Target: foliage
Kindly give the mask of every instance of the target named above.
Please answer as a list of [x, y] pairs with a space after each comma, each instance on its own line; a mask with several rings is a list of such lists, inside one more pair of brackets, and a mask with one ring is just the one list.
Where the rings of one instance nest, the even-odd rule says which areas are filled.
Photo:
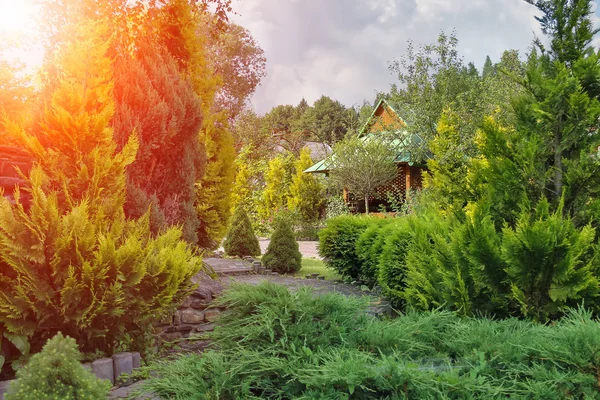
[[288, 204], [288, 200], [290, 196], [290, 185], [292, 180], [294, 159], [292, 153], [281, 154], [271, 159], [268, 163], [267, 169], [265, 173], [265, 187], [262, 194], [263, 201], [259, 210], [259, 214], [265, 219], [273, 218], [278, 210], [282, 209]]
[[137, 39], [136, 54], [118, 57], [115, 66], [115, 91], [116, 110], [113, 122], [116, 141], [122, 146], [134, 133], [140, 142], [136, 159], [127, 169], [128, 186], [125, 210], [128, 218], [140, 218], [150, 207], [152, 211], [151, 225], [153, 232], [158, 233], [171, 226], [182, 225], [185, 239], [192, 244], [196, 244], [199, 221], [194, 205], [194, 183], [203, 172], [204, 152], [198, 140], [198, 133], [203, 121], [199, 98], [190, 81], [181, 76], [176, 59], [154, 39]]
[[0, 278], [0, 323], [11, 333], [29, 335], [35, 345], [61, 331], [78, 340], [86, 351], [102, 350], [109, 352], [128, 335], [135, 341], [132, 345], [140, 346], [145, 338], [150, 323], [169, 310], [174, 302], [186, 295], [192, 288], [190, 278], [200, 270], [202, 263], [181, 240], [181, 230], [172, 229], [154, 239], [150, 238], [148, 218], [135, 223], [119, 219], [107, 220], [93, 212], [95, 204], [87, 201], [81, 202], [65, 212], [59, 212], [58, 193], [43, 191], [48, 180], [38, 167], [32, 171], [28, 190], [33, 198], [28, 212], [20, 202], [18, 191], [16, 207], [4, 199], [0, 200], [0, 264], [2, 271]]
[[431, 174], [425, 174], [424, 184], [425, 188], [432, 188], [436, 193], [438, 200], [452, 208], [460, 210], [471, 197], [467, 183], [465, 179], [469, 169], [469, 161], [465, 159], [467, 154], [462, 147], [462, 133], [458, 127], [458, 117], [452, 110], [447, 109], [443, 111], [437, 126], [437, 134], [428, 142], [432, 157], [427, 164]]
[[326, 227], [319, 232], [319, 253], [323, 258], [326, 265], [344, 277], [349, 277], [355, 279], [359, 279], [361, 272], [361, 262], [356, 251], [356, 243], [364, 231], [370, 226], [375, 223], [379, 223], [380, 219], [372, 217], [365, 217], [347, 216], [343, 215], [328, 220]]
[[196, 182], [196, 210], [200, 224], [197, 232], [198, 236], [198, 245], [203, 248], [217, 248], [222, 241], [226, 231], [228, 221], [231, 215], [232, 188], [234, 184], [235, 168], [235, 151], [231, 134], [226, 127], [226, 121], [223, 121], [223, 115], [209, 117], [205, 123], [206, 127], [201, 132], [200, 139], [205, 148], [207, 160], [206, 171], [203, 177]]
[[364, 199], [366, 212], [369, 213], [368, 199], [373, 193], [376, 188], [389, 182], [395, 178], [398, 172], [394, 160], [396, 156], [396, 150], [392, 144], [384, 139], [370, 136], [363, 138], [351, 138], [336, 144], [333, 151], [335, 155], [332, 159], [330, 167], [330, 178], [359, 198]]
[[549, 210], [549, 203], [544, 199], [537, 205], [533, 216], [527, 208], [521, 213], [514, 231], [506, 227], [503, 232], [502, 254], [507, 264], [506, 271], [511, 282], [512, 294], [519, 303], [524, 315], [539, 320], [543, 320], [560, 315], [570, 306], [574, 306], [584, 299], [586, 305], [597, 304], [597, 299], [600, 294], [600, 289], [597, 248], [594, 244], [595, 236], [595, 229], [588, 225], [580, 229], [576, 228], [571, 220], [562, 216], [562, 207], [552, 214]]
[[177, 228], [154, 238], [150, 237], [148, 214], [140, 221], [127, 221], [123, 211], [125, 199], [125, 169], [135, 158], [137, 140], [133, 136], [118, 153], [110, 124], [113, 111], [110, 59], [107, 55], [106, 25], [101, 22], [88, 22], [75, 28], [72, 43], [55, 54], [60, 78], [44, 89], [50, 97], [30, 130], [14, 125], [24, 146], [38, 162], [23, 189], [32, 197], [26, 208], [19, 189], [14, 192], [15, 204], [0, 196], [0, 323], [4, 332], [30, 336], [33, 351], [59, 330], [81, 342], [86, 351], [100, 350], [110, 352], [119, 342], [126, 347], [143, 346], [152, 322], [171, 308], [172, 304], [191, 290], [190, 278], [201, 268], [201, 262], [181, 240], [182, 232]]
[[324, 202], [324, 189], [322, 185], [313, 174], [308, 174], [303, 171], [312, 166], [313, 162], [310, 156], [309, 148], [305, 148], [301, 151], [299, 159], [294, 164], [295, 172], [290, 187], [290, 196], [288, 199], [288, 208], [299, 213], [303, 220], [308, 222], [317, 220], [321, 213]]
[[377, 282], [378, 277], [379, 257], [381, 253], [385, 239], [392, 229], [389, 225], [395, 220], [387, 218], [374, 221], [360, 236], [357, 241], [355, 247], [356, 253], [361, 264], [361, 269], [360, 278], [370, 287], [374, 286]]
[[[245, 109], [248, 101], [260, 83], [261, 79], [266, 76], [266, 59], [263, 51], [247, 29], [234, 23], [230, 22], [217, 32], [216, 38], [207, 42], [207, 62], [218, 75], [220, 79], [219, 87], [215, 94], [214, 107], [215, 111], [225, 111], [229, 119], [234, 119]], [[206, 29], [210, 29], [214, 20], [213, 15], [207, 13], [201, 20]], [[207, 31], [206, 35], [211, 34]]]
[[223, 246], [227, 255], [240, 257], [249, 256], [257, 256], [261, 254], [260, 246], [249, 219], [243, 206], [239, 205], [233, 215], [228, 233]]
[[600, 342], [597, 333], [600, 323], [584, 310], [570, 311], [567, 317], [550, 326], [515, 320], [462, 319], [448, 312], [409, 313], [394, 320], [379, 320], [366, 315], [364, 301], [335, 294], [316, 296], [305, 288], [290, 293], [285, 287], [264, 283], [258, 286], [235, 285], [224, 293], [219, 304], [227, 308], [214, 333], [215, 349], [200, 355], [187, 355], [173, 361], [162, 361], [152, 366], [154, 373], [144, 388], [163, 398], [252, 398], [256, 399], [335, 398], [378, 399], [384, 398], [489, 399], [518, 398], [597, 398], [597, 371]]
[[64, 337], [60, 332], [47, 342], [41, 352], [34, 355], [26, 366], [17, 372], [17, 380], [10, 385], [9, 390], [5, 397], [8, 400], [17, 399], [21, 400], [58, 398], [67, 400], [84, 399], [107, 399], [111, 384], [107, 381], [102, 381], [97, 378], [80, 363], [81, 356], [77, 347], [75, 340], [69, 337]]
[[328, 199], [326, 208], [325, 217], [327, 220], [338, 216], [345, 215], [349, 214], [350, 212], [347, 205], [342, 196], [332, 196]]
[[542, 13], [540, 19], [544, 32], [550, 36], [551, 45], [548, 50], [538, 42], [541, 55], [535, 50], [530, 54], [523, 83], [525, 93], [517, 99], [514, 105], [516, 121], [514, 128], [507, 127], [501, 122], [489, 120], [485, 122], [478, 138], [478, 142], [483, 158], [476, 167], [484, 167], [474, 174], [477, 180], [484, 182], [490, 195], [499, 195], [498, 200], [492, 204], [492, 211], [497, 219], [504, 218], [511, 227], [516, 223], [524, 198], [531, 204], [537, 204], [543, 196], [549, 200], [552, 210], [558, 209], [560, 201], [564, 201], [563, 213], [571, 217], [577, 227], [585, 226], [590, 220], [596, 221], [599, 209], [598, 191], [599, 183], [597, 175], [598, 159], [589, 155], [596, 153], [600, 138], [597, 132], [597, 120], [600, 114], [599, 92], [595, 83], [600, 73], [598, 57], [591, 46], [593, 36], [591, 2], [579, 0], [574, 2], [544, 1], [535, 2]]
[[284, 273], [294, 273], [300, 270], [302, 257], [290, 223], [284, 219], [279, 219], [274, 232], [271, 237], [268, 247], [262, 259], [263, 265], [267, 268], [275, 272]]
[[347, 132], [351, 127], [347, 117], [349, 111], [355, 111], [352, 109], [346, 109], [339, 101], [335, 101], [326, 96], [321, 96], [314, 104], [305, 111], [295, 123], [296, 128], [301, 131], [305, 131], [319, 142], [333, 145], [344, 138]]

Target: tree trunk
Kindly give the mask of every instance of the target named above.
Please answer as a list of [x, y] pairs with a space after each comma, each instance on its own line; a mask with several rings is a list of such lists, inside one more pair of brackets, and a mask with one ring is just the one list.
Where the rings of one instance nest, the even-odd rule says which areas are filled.
[[369, 208], [368, 199], [368, 195], [365, 195], [364, 199], [365, 203], [365, 207], [366, 215], [369, 215]]

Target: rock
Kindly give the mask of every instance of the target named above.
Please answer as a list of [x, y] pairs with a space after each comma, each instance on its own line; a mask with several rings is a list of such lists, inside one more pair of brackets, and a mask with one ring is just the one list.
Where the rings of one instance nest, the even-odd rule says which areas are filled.
[[129, 386], [132, 382], [132, 377], [123, 378], [122, 376], [123, 374], [130, 375], [133, 370], [133, 358], [131, 353], [127, 352], [113, 354], [112, 358], [114, 365], [114, 382], [118, 384], [124, 386]]
[[190, 310], [183, 310], [181, 313], [181, 320], [183, 323], [190, 324], [198, 324], [203, 322], [205, 318], [205, 311], [193, 310], [194, 309]]
[[220, 310], [216, 309], [209, 309], [204, 311], [204, 316], [207, 322], [214, 322], [218, 317], [221, 312]]
[[112, 359], [105, 358], [101, 359], [92, 362], [92, 371], [95, 376], [100, 379], [109, 380], [113, 386], [115, 382], [115, 377], [113, 363]]
[[173, 325], [175, 325], [176, 326], [181, 324], [181, 313], [180, 311], [176, 311], [173, 317]]
[[141, 367], [141, 356], [139, 352], [132, 352], [132, 363], [133, 369], [136, 369]]
[[212, 323], [209, 323], [198, 326], [197, 326], [194, 328], [194, 332], [199, 333], [203, 333], [210, 332], [214, 331], [216, 324]]
[[205, 301], [201, 299], [195, 299], [191, 302], [190, 306], [191, 308], [199, 310], [203, 310], [207, 308], [208, 307], [210, 303]]
[[198, 288], [190, 295], [194, 298], [210, 301], [215, 297], [219, 295], [223, 290], [223, 286], [221, 282], [217, 280], [212, 278], [205, 273], [201, 272], [194, 277], [194, 282], [198, 283]]
[[8, 380], [10, 381], [0, 381], [0, 400], [3, 400], [4, 398], [4, 394], [8, 392], [9, 385], [14, 381], [12, 380]]
[[177, 332], [179, 332], [183, 334], [189, 334], [193, 329], [193, 327], [188, 325], [182, 325], [178, 327], [177, 328]]

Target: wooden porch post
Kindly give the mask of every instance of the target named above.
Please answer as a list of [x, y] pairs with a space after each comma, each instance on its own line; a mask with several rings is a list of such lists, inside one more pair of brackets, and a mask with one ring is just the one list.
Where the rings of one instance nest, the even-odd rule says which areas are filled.
[[411, 175], [410, 166], [407, 164], [405, 164], [405, 175], [406, 179], [405, 184], [405, 196], [406, 198], [406, 194], [409, 192], [411, 185]]

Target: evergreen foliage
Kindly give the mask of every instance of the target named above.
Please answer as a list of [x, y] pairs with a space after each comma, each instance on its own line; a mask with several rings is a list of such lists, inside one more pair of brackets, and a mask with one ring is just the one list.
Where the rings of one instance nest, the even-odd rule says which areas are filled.
[[219, 246], [226, 232], [227, 223], [231, 215], [232, 189], [235, 178], [235, 160], [236, 156], [232, 136], [228, 129], [224, 114], [209, 115], [199, 138], [204, 144], [207, 159], [206, 166], [206, 171], [202, 178], [196, 183], [196, 211], [199, 219], [198, 238], [198, 245], [203, 248], [213, 249]]
[[202, 398], [325, 399], [351, 398], [362, 399], [480, 399], [541, 398], [564, 399], [597, 398], [597, 355], [600, 351], [599, 322], [584, 310], [570, 311], [566, 317], [549, 326], [515, 319], [499, 320], [461, 318], [452, 313], [436, 311], [421, 313], [410, 312], [393, 320], [381, 320], [366, 315], [364, 300], [333, 294], [316, 296], [305, 288], [292, 292], [281, 286], [265, 283], [259, 286], [233, 285], [219, 299], [219, 305], [226, 308], [213, 335], [215, 346], [212, 351], [182, 357], [173, 361], [161, 361], [151, 367], [155, 372], [144, 388], [164, 398]]
[[326, 265], [340, 274], [345, 277], [349, 277], [353, 279], [359, 279], [361, 272], [361, 262], [356, 251], [356, 243], [364, 231], [370, 226], [373, 221], [377, 221], [379, 218], [367, 217], [359, 217], [347, 215], [343, 215], [327, 220], [327, 226], [319, 232], [319, 253], [323, 258]]
[[290, 186], [292, 179], [292, 175], [294, 159], [292, 153], [281, 154], [271, 159], [268, 163], [265, 175], [265, 187], [262, 195], [263, 199], [262, 203], [259, 209], [259, 213], [263, 218], [268, 219], [272, 218], [285, 207], [287, 206], [290, 195]]
[[183, 225], [184, 237], [189, 243], [196, 244], [199, 222], [194, 206], [195, 196], [194, 183], [202, 174], [205, 155], [198, 140], [198, 135], [203, 119], [200, 107], [200, 100], [194, 90], [190, 81], [181, 76], [176, 60], [154, 40], [145, 38], [137, 40], [135, 53], [131, 56], [127, 53], [117, 59], [115, 66], [115, 92], [116, 110], [113, 122], [116, 141], [122, 146], [134, 133], [139, 141], [139, 150], [135, 161], [127, 169], [128, 186], [125, 210], [128, 218], [140, 218], [150, 207], [152, 211], [151, 225], [154, 233], [162, 232], [170, 226]]
[[275, 230], [271, 237], [269, 245], [262, 259], [263, 264], [266, 268], [278, 273], [294, 273], [300, 270], [301, 266], [302, 256], [299, 250], [299, 246], [297, 242], [293, 231], [289, 222], [283, 218], [279, 218], [277, 222]]
[[360, 278], [370, 287], [377, 283], [379, 263], [379, 257], [381, 254], [385, 240], [393, 228], [387, 225], [395, 221], [391, 219], [381, 219], [374, 222], [361, 234], [356, 243], [356, 253], [361, 264], [361, 269]]
[[59, 330], [76, 339], [86, 351], [103, 351], [110, 353], [118, 344], [143, 350], [152, 322], [159, 318], [192, 289], [191, 277], [201, 269], [201, 262], [181, 240], [181, 229], [172, 229], [155, 238], [151, 237], [147, 215], [139, 221], [127, 221], [123, 211], [125, 199], [125, 169], [135, 158], [137, 140], [133, 135], [118, 153], [110, 124], [113, 113], [111, 63], [107, 54], [106, 25], [100, 22], [87, 22], [76, 26], [72, 42], [55, 54], [60, 80], [53, 81], [51, 87], [45, 88], [51, 98], [31, 129], [18, 131], [21, 141], [38, 160], [23, 188], [31, 197], [29, 208], [23, 205], [20, 189], [14, 192], [15, 204], [0, 196], [0, 323], [3, 331], [30, 336], [33, 351]]
[[306, 147], [301, 151], [299, 159], [295, 161], [295, 172], [290, 187], [290, 195], [287, 204], [290, 211], [299, 213], [303, 221], [310, 222], [314, 221], [318, 219], [322, 211], [324, 203], [324, 189], [322, 185], [313, 174], [307, 174], [304, 171], [314, 164], [310, 156], [310, 150]]
[[239, 205], [233, 215], [230, 227], [223, 245], [226, 254], [230, 256], [236, 256], [240, 257], [249, 256], [257, 256], [261, 254], [259, 243], [243, 205]]
[[69, 337], [64, 337], [60, 332], [45, 344], [43, 350], [39, 353], [35, 354], [23, 368], [17, 371], [17, 380], [10, 385], [8, 393], [4, 396], [8, 400], [27, 400], [54, 399], [75, 400], [79, 399], [102, 400], [106, 399], [109, 393], [110, 387], [109, 381], [102, 381], [98, 379], [80, 363], [81, 356], [77, 347], [75, 340]]
[[[151, 323], [171, 309], [173, 303], [182, 299], [194, 287], [189, 279], [201, 269], [202, 263], [181, 240], [181, 230], [172, 229], [154, 238], [150, 237], [148, 217], [138, 222], [127, 222], [122, 217], [109, 220], [95, 212], [97, 205], [90, 201], [82, 201], [64, 212], [60, 211], [58, 193], [46, 190], [49, 180], [39, 168], [33, 168], [27, 189], [32, 197], [30, 209], [26, 210], [20, 201], [20, 193], [16, 192], [17, 205], [11, 205], [7, 199], [0, 198], [0, 322], [9, 332], [29, 335], [34, 347], [60, 331], [76, 339], [86, 351], [100, 350], [110, 353], [119, 342], [140, 348], [147, 337]], [[128, 344], [126, 334], [135, 342]]]

